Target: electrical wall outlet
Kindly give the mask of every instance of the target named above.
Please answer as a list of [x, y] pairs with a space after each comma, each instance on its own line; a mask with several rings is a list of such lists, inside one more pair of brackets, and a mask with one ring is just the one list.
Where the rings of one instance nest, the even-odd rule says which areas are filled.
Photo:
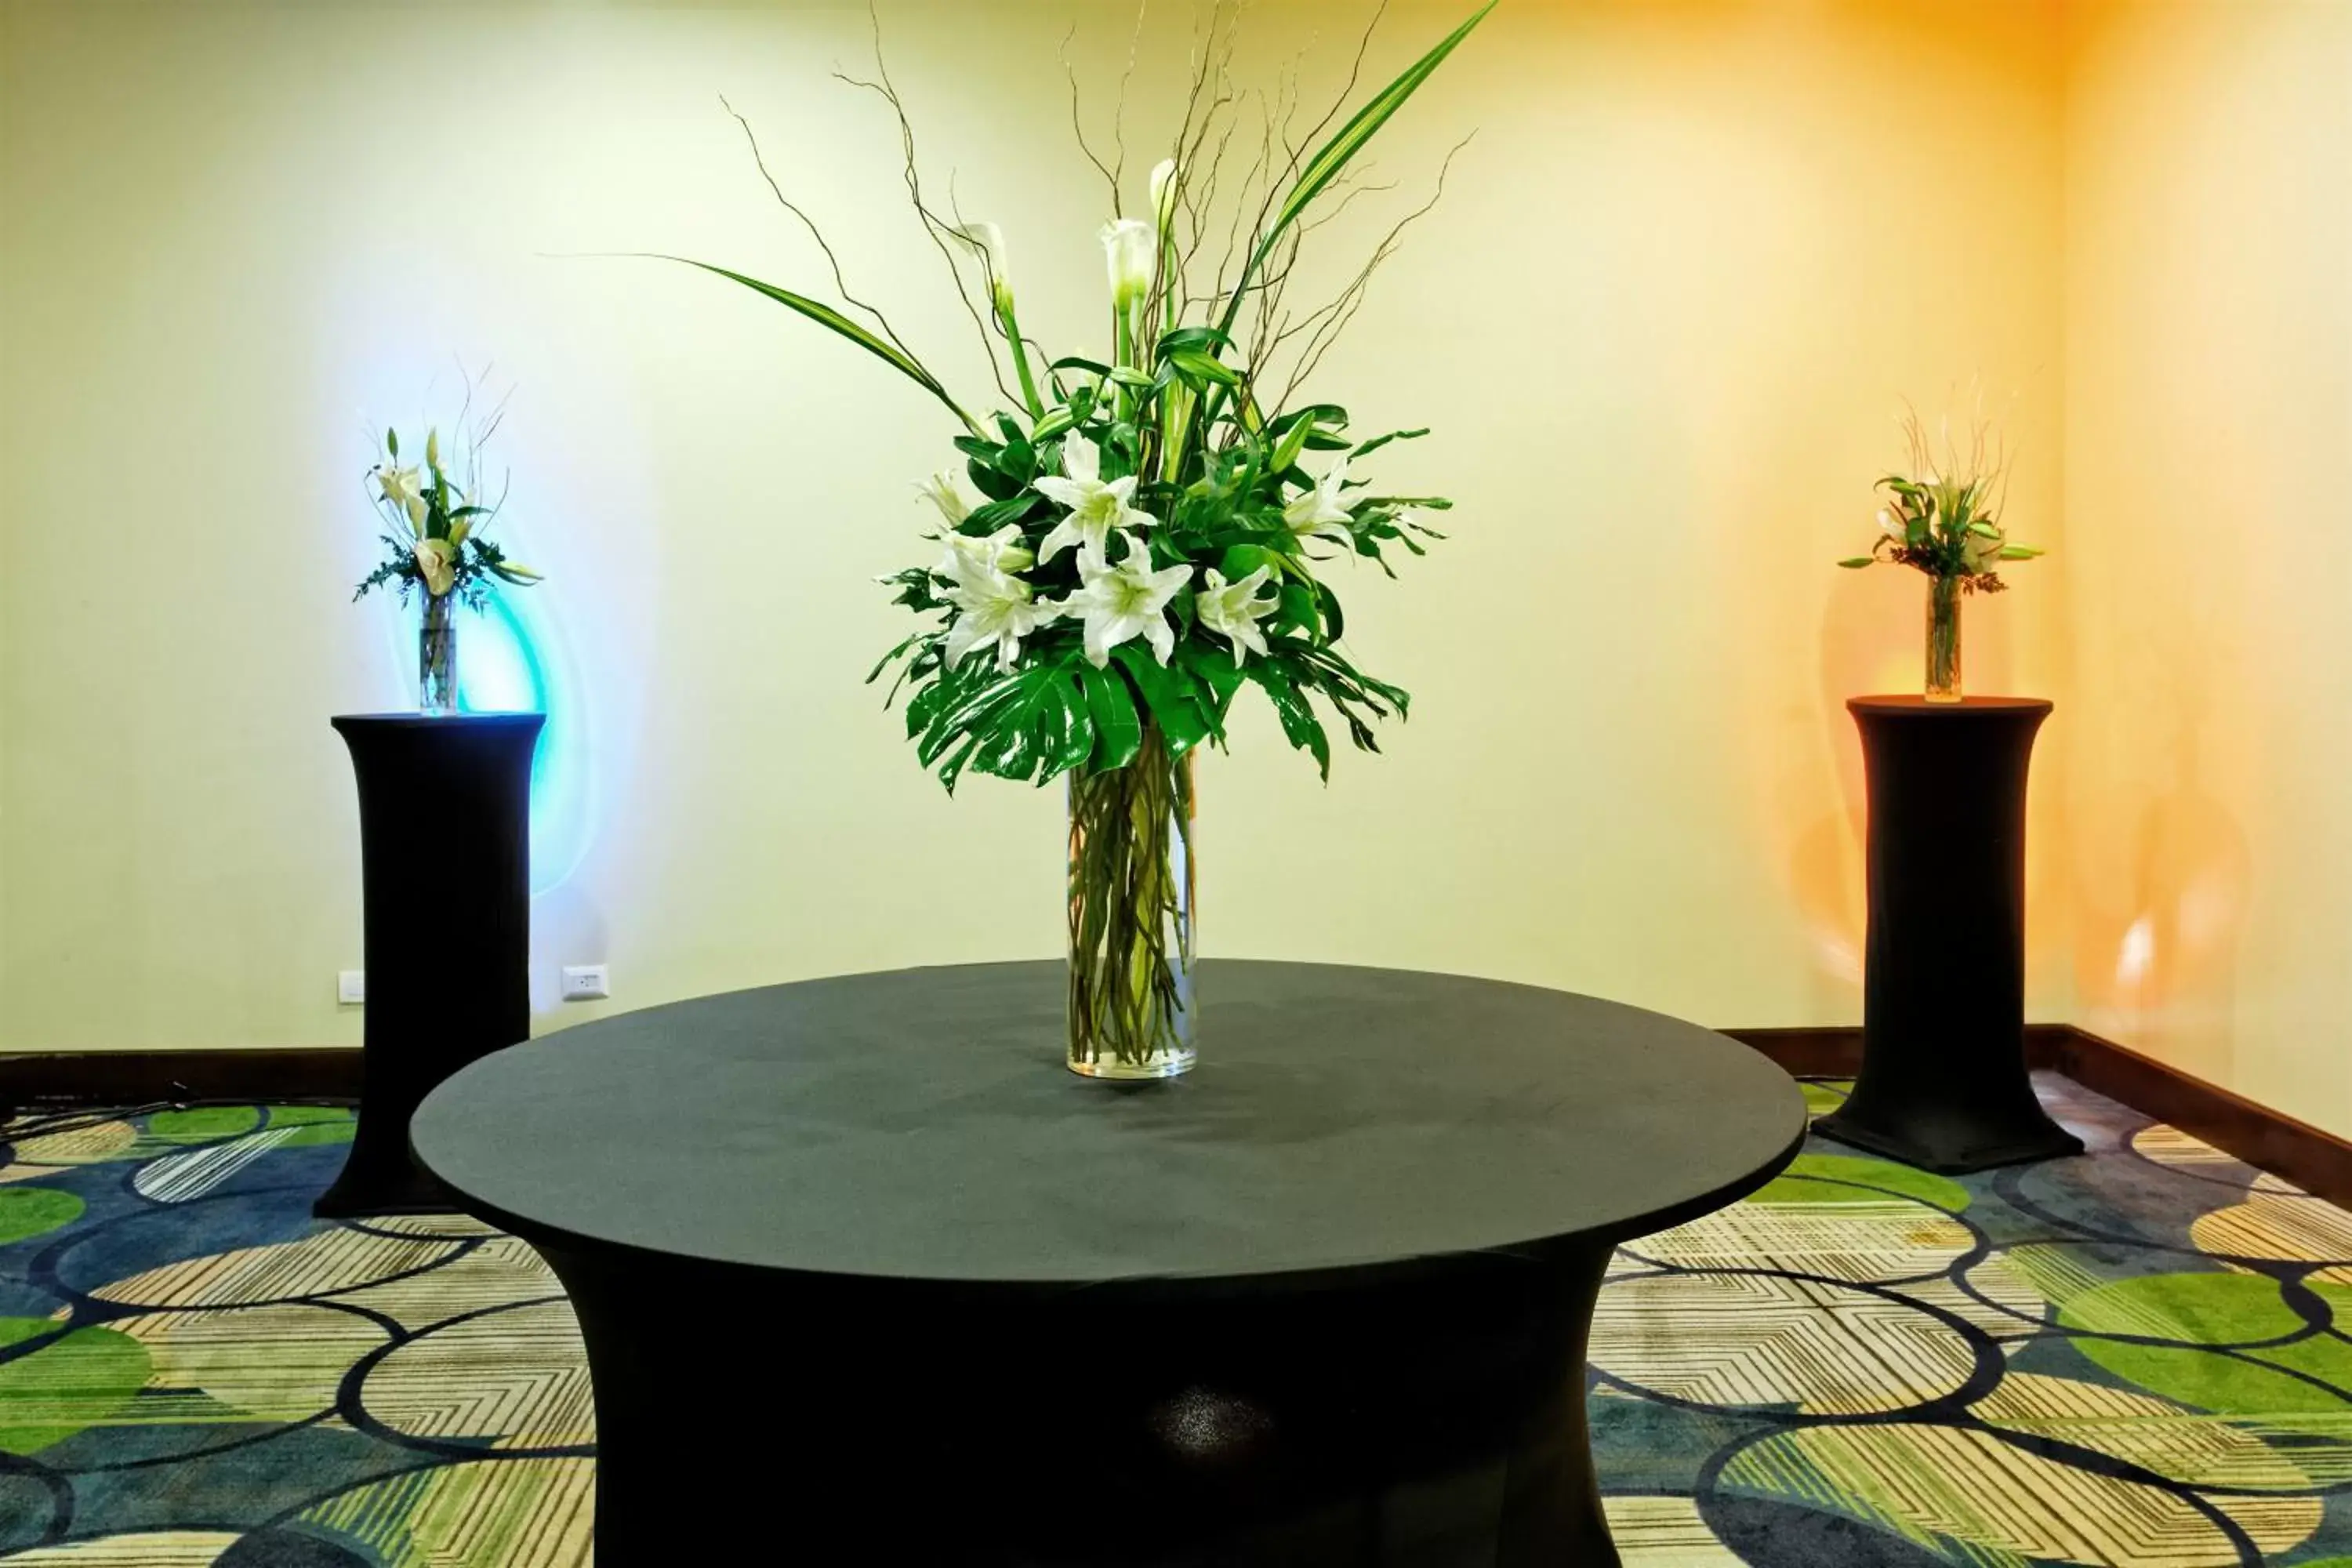
[[365, 1003], [365, 973], [361, 969], [337, 972], [337, 1000], [340, 1005], [360, 1005]]
[[562, 999], [568, 1002], [606, 998], [610, 995], [607, 967], [604, 963], [595, 964], [564, 966], [562, 972], [561, 992]]

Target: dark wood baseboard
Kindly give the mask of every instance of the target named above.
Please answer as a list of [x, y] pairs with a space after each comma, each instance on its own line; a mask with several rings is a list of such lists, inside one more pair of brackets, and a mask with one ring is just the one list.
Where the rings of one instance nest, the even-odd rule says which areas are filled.
[[[2025, 1050], [2030, 1068], [2053, 1071], [2153, 1119], [2169, 1124], [2248, 1163], [2346, 1207], [2352, 1207], [2352, 1142], [2073, 1025], [2028, 1025]], [[1844, 1077], [1860, 1070], [1863, 1031], [1857, 1027], [1731, 1029], [1720, 1031], [1750, 1046], [1795, 1076]]]
[[226, 1049], [0, 1055], [0, 1113], [12, 1114], [80, 1108], [226, 1100], [283, 1101], [356, 1101], [361, 1089], [362, 1052], [356, 1048]]
[[2085, 1087], [2178, 1129], [2335, 1204], [2352, 1209], [2352, 1142], [2098, 1036], [2069, 1026], [2057, 1042], [2050, 1068]]
[[1793, 1077], [1851, 1077], [1860, 1069], [1863, 1032], [1859, 1026], [1730, 1028], [1718, 1031], [1758, 1050]]
[[[1795, 1077], [1845, 1077], [1859, 1072], [1862, 1058], [1863, 1029], [1858, 1026], [1731, 1028], [1718, 1031], [1754, 1047]], [[2030, 1068], [2057, 1070], [2062, 1048], [2071, 1039], [2096, 1040], [2070, 1025], [2027, 1025], [2025, 1047]]]
[[[2352, 1142], [2071, 1025], [2029, 1025], [2025, 1035], [2029, 1066], [2055, 1072], [2323, 1197], [2352, 1208]], [[222, 1100], [357, 1100], [362, 1056], [356, 1047], [0, 1055], [0, 1115], [79, 1108]], [[1851, 1077], [1861, 1066], [1862, 1030], [1858, 1027], [1725, 1029], [1795, 1076]]]

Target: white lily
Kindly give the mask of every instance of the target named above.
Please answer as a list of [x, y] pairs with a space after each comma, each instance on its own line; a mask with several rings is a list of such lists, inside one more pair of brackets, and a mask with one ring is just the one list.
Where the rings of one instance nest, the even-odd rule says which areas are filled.
[[1096, 554], [1082, 551], [1078, 563], [1082, 585], [1054, 606], [1063, 616], [1083, 617], [1083, 648], [1087, 660], [1098, 668], [1107, 665], [1110, 649], [1139, 636], [1145, 637], [1160, 665], [1167, 665], [1173, 653], [1175, 632], [1165, 613], [1166, 606], [1192, 578], [1192, 568], [1184, 563], [1152, 572], [1149, 550], [1129, 535], [1123, 559], [1114, 567]]
[[1205, 571], [1205, 586], [1194, 593], [1195, 616], [1202, 627], [1229, 638], [1237, 668], [1243, 664], [1245, 649], [1265, 656], [1270, 651], [1256, 623], [1278, 608], [1279, 595], [1260, 599], [1258, 590], [1266, 584], [1271, 569], [1262, 566], [1237, 582], [1229, 584], [1216, 567]]
[[1123, 218], [1107, 224], [1098, 234], [1105, 249], [1109, 285], [1115, 307], [1123, 312], [1139, 303], [1150, 291], [1155, 268], [1158, 237], [1152, 224], [1138, 218]]
[[1351, 509], [1342, 501], [1342, 494], [1347, 474], [1347, 459], [1343, 455], [1314, 487], [1290, 502], [1284, 510], [1284, 521], [1294, 535], [1301, 539], [1321, 536], [1352, 546], [1353, 537], [1347, 525], [1351, 521]]
[[1907, 531], [1905, 523], [1886, 509], [1880, 509], [1876, 513], [1876, 522], [1883, 534], [1898, 543], [1907, 542]]
[[454, 584], [456, 560], [456, 550], [449, 541], [441, 539], [419, 539], [413, 547], [414, 555], [429, 595], [436, 598], [447, 594]]
[[988, 279], [991, 300], [1000, 323], [1009, 330], [1015, 314], [1013, 292], [1009, 276], [1008, 251], [1000, 226], [991, 222], [976, 222], [964, 226], [954, 232], [979, 253]]
[[403, 468], [393, 463], [377, 465], [373, 472], [382, 499], [404, 511], [422, 502], [420, 471], [415, 466]]
[[915, 487], [920, 495], [933, 503], [943, 516], [950, 529], [960, 526], [969, 515], [971, 507], [959, 491], [951, 470], [943, 470], [925, 479], [918, 481]]
[[1963, 545], [1963, 560], [1967, 570], [1974, 574], [1990, 572], [1997, 567], [2005, 541], [1999, 533], [1989, 536], [1970, 531]]
[[1100, 452], [1094, 443], [1075, 433], [1065, 439], [1062, 449], [1064, 477], [1042, 476], [1033, 481], [1033, 488], [1069, 510], [1066, 515], [1041, 542], [1036, 555], [1039, 561], [1051, 561], [1061, 550], [1076, 545], [1099, 561], [1108, 559], [1109, 536], [1116, 530], [1146, 526], [1158, 521], [1150, 514], [1129, 505], [1138, 480], [1132, 475], [1107, 481], [1100, 479]]
[[1022, 532], [1017, 525], [1007, 524], [985, 537], [953, 531], [944, 537], [948, 549], [937, 571], [961, 584], [971, 579], [1020, 572], [1034, 563], [1033, 552], [1018, 543]]
[[951, 666], [975, 649], [993, 644], [1000, 670], [1011, 670], [1018, 657], [1021, 639], [1060, 615], [1057, 605], [1035, 604], [1029, 584], [999, 571], [979, 571], [961, 577], [948, 597], [961, 612], [948, 633], [943, 654]]

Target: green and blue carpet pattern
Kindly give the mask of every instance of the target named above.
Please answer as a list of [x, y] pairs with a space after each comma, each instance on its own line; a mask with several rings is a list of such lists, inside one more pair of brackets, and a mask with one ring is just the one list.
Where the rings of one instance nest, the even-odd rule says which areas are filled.
[[[1626, 1561], [1639, 1568], [1919, 1568], [1919, 1564], [2352, 1567], [2352, 1215], [2054, 1079], [2043, 1094], [2094, 1151], [2084, 1158], [1949, 1181], [1814, 1142], [1789, 1173], [1741, 1205], [1623, 1250], [1602, 1293], [1591, 1341], [1591, 1426], [1610, 1516]], [[337, 1171], [352, 1127], [348, 1112], [278, 1105], [88, 1118], [0, 1131], [0, 1564], [63, 1568], [567, 1568], [592, 1561], [594, 1432], [592, 1395], [572, 1317], [551, 1277], [525, 1246], [459, 1217], [313, 1222], [308, 1205]], [[1825, 1110], [1842, 1090], [1816, 1083], [1807, 1092]]]

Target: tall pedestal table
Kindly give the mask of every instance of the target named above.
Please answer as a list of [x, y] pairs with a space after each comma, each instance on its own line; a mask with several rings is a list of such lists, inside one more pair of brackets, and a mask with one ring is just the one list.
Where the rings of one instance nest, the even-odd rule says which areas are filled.
[[1869, 798], [1864, 1063], [1851, 1098], [1814, 1127], [1827, 1137], [1932, 1171], [1963, 1173], [2082, 1152], [2083, 1144], [2044, 1112], [2028, 1078], [2023, 1047], [2025, 790], [2032, 742], [2053, 704], [2025, 698], [1972, 698], [1948, 704], [1902, 696], [1851, 700], [1864, 743]]
[[1384, 970], [1220, 961], [1202, 965], [1202, 1064], [1187, 1079], [1123, 1089], [1063, 1069], [1064, 965], [1017, 963], [846, 977], [737, 993], [604, 1019], [478, 1062], [432, 1093], [412, 1127], [415, 1152], [480, 1216], [525, 1237], [552, 1265], [577, 1310], [595, 1386], [598, 1563], [638, 1565], [834, 1556], [939, 1564], [1603, 1568], [1615, 1563], [1591, 1466], [1583, 1405], [1587, 1331], [1612, 1245], [1727, 1205], [1782, 1168], [1804, 1135], [1802, 1097], [1764, 1058], [1691, 1024], [1536, 987]]
[[529, 1036], [529, 790], [532, 761], [543, 714], [343, 715], [331, 721], [348, 745], [357, 780], [361, 826], [367, 988], [362, 1092], [355, 1136], [343, 1172], [313, 1207], [322, 1217], [451, 1208], [448, 1192], [414, 1161], [408, 1147], [410, 1118], [425, 1094], [460, 1068]]

